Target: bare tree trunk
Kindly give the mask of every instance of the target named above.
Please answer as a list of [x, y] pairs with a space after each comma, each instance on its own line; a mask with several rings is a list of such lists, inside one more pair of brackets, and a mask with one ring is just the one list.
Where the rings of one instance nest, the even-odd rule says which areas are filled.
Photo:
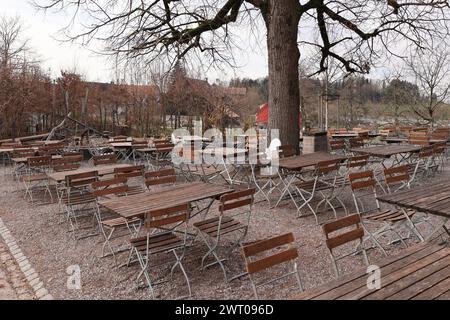
[[278, 0], [276, 1], [270, 1], [268, 12], [265, 16], [267, 31], [268, 59], [269, 69], [269, 129], [278, 129], [280, 139], [282, 144], [290, 144], [299, 152], [299, 106], [300, 102], [299, 95], [299, 74], [298, 69], [300, 56], [297, 43], [298, 25], [300, 16], [298, 12], [298, 0]]
[[64, 102], [65, 110], [65, 114], [68, 114], [69, 112], [69, 92], [70, 91], [66, 90], [64, 92]]
[[88, 100], [89, 88], [87, 87], [86, 86], [85, 95], [81, 100], [82, 111], [81, 120], [84, 123], [86, 123], [87, 115], [87, 104]]

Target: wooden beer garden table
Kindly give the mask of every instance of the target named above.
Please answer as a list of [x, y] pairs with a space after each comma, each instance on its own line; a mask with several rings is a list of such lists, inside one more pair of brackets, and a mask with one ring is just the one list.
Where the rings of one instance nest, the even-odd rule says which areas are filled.
[[116, 213], [122, 217], [127, 219], [136, 218], [143, 218], [145, 214], [150, 211], [164, 209], [183, 204], [195, 202], [202, 200], [211, 199], [210, 203], [205, 207], [201, 209], [198, 206], [198, 211], [194, 213], [191, 217], [202, 212], [206, 215], [214, 200], [234, 190], [226, 186], [205, 183], [203, 182], [194, 182], [192, 183], [185, 183], [159, 189], [154, 191], [107, 200], [98, 201], [100, 205]]
[[294, 181], [302, 171], [306, 168], [311, 167], [315, 167], [319, 163], [323, 161], [335, 160], [339, 160], [343, 161], [347, 159], [347, 157], [339, 155], [335, 155], [325, 152], [313, 152], [315, 153], [304, 154], [302, 155], [284, 158], [280, 158], [278, 166], [279, 166], [278, 175], [284, 185], [284, 187], [278, 200], [275, 207], [279, 204], [284, 197], [287, 191], [294, 202], [295, 200], [289, 189]]
[[392, 194], [377, 197], [379, 201], [384, 202], [403, 208], [411, 209], [433, 215], [436, 215], [444, 218], [444, 220], [428, 238], [430, 238], [443, 227], [448, 234], [449, 230], [445, 226], [446, 222], [450, 219], [450, 181], [430, 183], [418, 186], [409, 190], [399, 191]]
[[450, 299], [450, 247], [446, 245], [431, 244], [427, 242], [406, 249], [401, 255], [389, 257], [374, 264], [380, 267], [380, 289], [368, 286], [369, 275], [366, 267], [342, 276], [335, 280], [321, 286], [313, 288], [293, 297], [293, 299], [304, 300], [417, 300]]
[[382, 160], [380, 164], [387, 169], [385, 161], [390, 158], [394, 156], [394, 160], [391, 166], [394, 166], [401, 163], [409, 158], [413, 153], [417, 153], [421, 150], [421, 146], [411, 145], [388, 145], [368, 147], [350, 149], [351, 152], [356, 153], [370, 155], [368, 156], [379, 158]]
[[[216, 167], [223, 166], [224, 170], [219, 173], [230, 185], [236, 184], [238, 174], [243, 172], [244, 168], [247, 164], [246, 161], [246, 157], [248, 150], [243, 148], [221, 147], [215, 147], [211, 148], [207, 148], [202, 150], [195, 150], [195, 152], [201, 155], [201, 159], [206, 160], [203, 162], [209, 165], [212, 165]], [[233, 174], [230, 172], [234, 171]]]
[[49, 173], [48, 175], [49, 179], [59, 182], [65, 181], [66, 177], [67, 176], [77, 174], [85, 173], [95, 171], [97, 171], [99, 176], [109, 175], [114, 173], [115, 168], [120, 168], [129, 167], [133, 165], [131, 164], [114, 164], [110, 165], [105, 165], [85, 167], [74, 170], [58, 172]]
[[[10, 160], [16, 163], [16, 164], [23, 163], [27, 163], [29, 158], [30, 157], [22, 157], [20, 158], [13, 158]], [[52, 160], [59, 159], [63, 158], [62, 157], [61, 155], [52, 155]]]

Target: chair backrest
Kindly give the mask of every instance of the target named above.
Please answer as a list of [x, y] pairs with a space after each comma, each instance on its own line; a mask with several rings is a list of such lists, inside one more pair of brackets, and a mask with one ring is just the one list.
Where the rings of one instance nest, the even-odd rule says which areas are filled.
[[164, 233], [169, 229], [171, 225], [183, 223], [187, 223], [190, 217], [190, 203], [179, 205], [164, 209], [150, 211], [145, 214], [145, 220], [144, 224], [147, 229], [153, 229], [157, 228], [164, 229]]
[[160, 150], [173, 149], [174, 145], [170, 142], [163, 142], [159, 143], [155, 143], [155, 148], [156, 150]]
[[376, 180], [375, 180], [373, 171], [371, 170], [367, 170], [369, 171], [351, 173], [349, 174], [349, 178], [351, 189], [354, 191], [362, 189], [371, 188], [375, 188], [376, 184]]
[[93, 190], [93, 194], [96, 198], [103, 197], [110, 195], [124, 195], [128, 191], [127, 180], [124, 176], [121, 178], [115, 178], [106, 180], [96, 181], [91, 184]]
[[82, 187], [91, 186], [94, 182], [98, 181], [98, 171], [92, 171], [88, 172], [80, 173], [77, 174], [67, 175], [65, 180], [66, 184], [66, 187], [71, 188], [80, 188]]
[[83, 152], [67, 151], [62, 153], [62, 157], [66, 157], [81, 156], [83, 160], [84, 156]]
[[364, 146], [364, 142], [362, 138], [360, 137], [355, 137], [357, 138], [353, 138], [349, 139], [349, 142], [350, 148], [359, 148]]
[[433, 149], [433, 154], [436, 155], [440, 155], [444, 153], [447, 147], [447, 143], [444, 141], [442, 142], [438, 142], [432, 145]]
[[[358, 213], [361, 214], [368, 211], [374, 210], [369, 207], [368, 201], [375, 201], [376, 209], [380, 209], [380, 205], [377, 196], [376, 187], [377, 181], [375, 180], [374, 173], [372, 170], [362, 172], [350, 173], [348, 177], [350, 182], [352, 193], [353, 200]], [[356, 192], [370, 188], [370, 192]], [[366, 197], [366, 201], [363, 204], [362, 199]]]
[[126, 142], [128, 141], [128, 137], [126, 136], [117, 136], [112, 138], [112, 142]]
[[39, 152], [46, 155], [56, 155], [62, 153], [65, 146], [65, 144], [64, 142], [60, 142], [58, 143], [50, 144], [39, 147]]
[[343, 139], [339, 139], [337, 140], [331, 140], [329, 141], [330, 151], [335, 151], [346, 150], [346, 148], [345, 141]]
[[0, 149], [12, 149], [24, 147], [19, 143], [15, 142], [5, 142], [0, 144]]
[[254, 198], [255, 190], [254, 188], [247, 189], [233, 192], [220, 196], [220, 203], [219, 210], [220, 214], [233, 209], [240, 208], [249, 205], [250, 209], [254, 202]]
[[175, 169], [171, 168], [167, 169], [165, 169], [157, 171], [147, 172], [144, 174], [145, 182], [146, 187], [148, 188], [151, 186], [160, 185], [175, 184], [177, 179], [175, 173]]
[[368, 164], [369, 155], [357, 155], [359, 156], [354, 156], [347, 159], [346, 166], [348, 169], [357, 168], [363, 168], [367, 166]]
[[35, 150], [31, 148], [14, 148], [13, 153], [13, 158], [24, 158], [33, 157], [35, 154]]
[[145, 166], [143, 165], [138, 165], [134, 166], [117, 168], [114, 169], [114, 174], [116, 178], [123, 177], [127, 178], [142, 177], [144, 176], [144, 172]]
[[[246, 262], [246, 269], [249, 274], [253, 274], [266, 269], [273, 267], [298, 258], [298, 252], [294, 242], [294, 237], [292, 233], [289, 233], [268, 239], [255, 242], [244, 246], [242, 251]], [[254, 258], [255, 256], [259, 256], [259, 258]], [[264, 255], [264, 257], [260, 256]]]
[[422, 147], [418, 154], [418, 158], [421, 159], [426, 159], [432, 156], [434, 151], [434, 147], [432, 146], [426, 146]]
[[370, 139], [369, 138], [369, 132], [367, 131], [362, 131], [358, 132], [359, 139], [360, 138], [364, 140]]
[[[326, 238], [326, 244], [328, 248], [331, 252], [335, 248], [356, 240], [362, 240], [364, 236], [364, 230], [361, 225], [361, 218], [359, 214], [353, 214], [336, 220], [328, 223], [324, 224], [322, 228]], [[346, 231], [340, 233], [336, 235], [335, 232], [343, 229], [347, 229]], [[350, 229], [352, 230], [347, 230], [353, 226], [355, 227]]]
[[409, 185], [410, 179], [410, 173], [409, 175], [410, 166], [408, 165], [400, 165], [402, 166], [391, 167], [393, 168], [388, 168], [384, 170], [385, 183], [387, 186], [388, 191], [391, 191], [392, 186], [401, 184], [402, 185]]
[[66, 171], [76, 170], [76, 169], [80, 168], [82, 160], [83, 160], [83, 156], [79, 155], [80, 156], [74, 155], [76, 156], [63, 156], [62, 158], [58, 159], [54, 159], [52, 160], [52, 164], [53, 170], [57, 172]]
[[132, 143], [132, 149], [144, 149], [148, 147], [148, 142], [145, 140], [133, 140]]
[[51, 166], [52, 157], [50, 156], [38, 156], [34, 157], [31, 157], [27, 158], [27, 164], [29, 168], [40, 168], [45, 169], [46, 167], [48, 170]]
[[101, 165], [111, 164], [115, 164], [117, 161], [116, 155], [113, 153], [109, 153], [111, 154], [105, 154], [93, 156], [93, 160], [94, 166]]
[[280, 145], [278, 149], [280, 153], [279, 152], [279, 157], [282, 158], [290, 157], [295, 156], [297, 155], [296, 151], [294, 147], [295, 146], [289, 145]]
[[412, 145], [428, 146], [430, 144], [429, 141], [429, 136], [426, 135], [426, 133], [414, 133], [410, 135], [408, 139], [408, 143]]
[[334, 172], [337, 173], [340, 167], [342, 159], [336, 159], [334, 160], [330, 160], [322, 161], [317, 164], [315, 168], [315, 173], [318, 175], [326, 175]]
[[431, 139], [440, 140], [448, 140], [450, 135], [450, 131], [441, 131], [435, 130], [431, 135]]

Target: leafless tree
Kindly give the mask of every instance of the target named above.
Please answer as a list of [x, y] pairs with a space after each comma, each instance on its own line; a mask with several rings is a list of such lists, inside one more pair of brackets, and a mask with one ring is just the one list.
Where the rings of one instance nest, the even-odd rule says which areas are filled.
[[438, 44], [431, 52], [419, 50], [415, 50], [406, 60], [407, 69], [414, 78], [417, 85], [422, 95], [412, 107], [415, 114], [428, 123], [434, 126], [438, 109], [446, 103], [450, 97], [450, 81], [449, 77], [450, 71], [450, 52], [448, 47], [444, 44]]
[[383, 51], [396, 54], [394, 44], [404, 41], [406, 45], [426, 47], [430, 37], [448, 35], [447, 23], [449, 15], [449, 5], [447, 0], [399, 1], [393, 0], [351, 0], [346, 1], [324, 0], [175, 0], [35, 0], [40, 8], [67, 10], [74, 15], [74, 22], [80, 22], [87, 28], [79, 34], [69, 35], [69, 39], [77, 39], [86, 44], [95, 39], [106, 42], [106, 52], [131, 57], [144, 57], [149, 61], [162, 57], [172, 62], [188, 54], [201, 54], [215, 62], [233, 63], [231, 54], [238, 43], [234, 35], [244, 27], [266, 26], [269, 74], [269, 127], [279, 129], [281, 141], [298, 147], [299, 126], [297, 121], [299, 113], [299, 82], [298, 63], [300, 52], [307, 45], [313, 47], [321, 57], [316, 72], [321, 72], [327, 69], [327, 59], [337, 60], [347, 72], [368, 73], [372, 62]]

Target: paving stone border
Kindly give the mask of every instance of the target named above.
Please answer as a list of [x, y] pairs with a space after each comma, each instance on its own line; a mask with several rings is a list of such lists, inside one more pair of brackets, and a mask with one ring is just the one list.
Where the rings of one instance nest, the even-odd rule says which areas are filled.
[[45, 289], [44, 284], [40, 279], [36, 271], [32, 267], [28, 259], [22, 252], [15, 240], [8, 229], [4, 224], [0, 217], [0, 236], [4, 241], [10, 253], [19, 267], [28, 283], [33, 290], [36, 298], [40, 300], [53, 300], [53, 296]]

